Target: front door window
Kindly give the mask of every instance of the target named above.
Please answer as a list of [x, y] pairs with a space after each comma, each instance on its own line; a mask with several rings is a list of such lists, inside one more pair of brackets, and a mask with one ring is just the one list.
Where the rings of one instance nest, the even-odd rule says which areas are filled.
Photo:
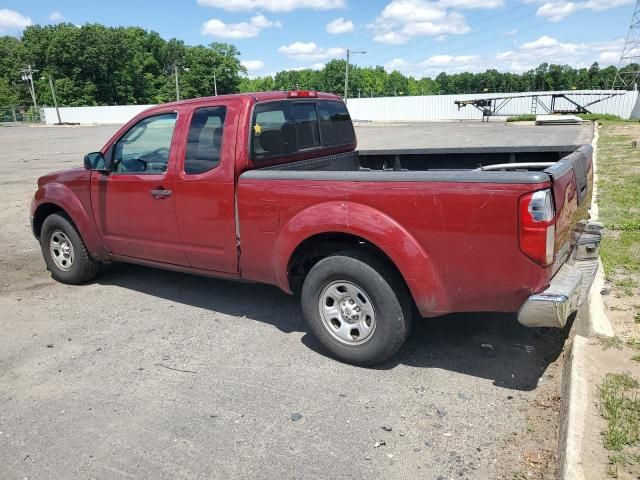
[[113, 161], [113, 171], [117, 173], [144, 174], [163, 174], [167, 169], [172, 138], [177, 116], [176, 112], [159, 115], [148, 117], [140, 121], [119, 139], [115, 146]]

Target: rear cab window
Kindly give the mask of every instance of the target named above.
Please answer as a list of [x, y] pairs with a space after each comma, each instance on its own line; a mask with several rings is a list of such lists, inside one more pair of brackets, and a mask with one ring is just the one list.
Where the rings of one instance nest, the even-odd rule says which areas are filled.
[[287, 155], [318, 149], [339, 147], [355, 143], [355, 135], [348, 111], [344, 103], [336, 100], [307, 100], [302, 101], [296, 100], [273, 101], [255, 104], [251, 128], [251, 158], [255, 160], [272, 159]]

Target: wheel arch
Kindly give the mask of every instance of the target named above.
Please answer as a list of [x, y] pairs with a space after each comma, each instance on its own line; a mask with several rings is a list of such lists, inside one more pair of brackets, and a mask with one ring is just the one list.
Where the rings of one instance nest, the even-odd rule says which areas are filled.
[[379, 256], [396, 270], [408, 289], [421, 314], [427, 316], [435, 312], [447, 311], [448, 299], [432, 259], [413, 235], [389, 216], [369, 206], [347, 202], [328, 202], [305, 209], [294, 217], [281, 229], [275, 246], [272, 266], [277, 284], [284, 290], [290, 292], [294, 291], [304, 279], [305, 274], [318, 260], [342, 250], [366, 250]]
[[34, 236], [38, 239], [40, 239], [43, 224], [46, 218], [52, 214], [57, 213], [62, 213], [66, 215], [73, 223], [73, 221], [66, 211], [56, 203], [46, 202], [39, 205], [35, 210], [33, 214], [32, 227]]
[[33, 223], [32, 229], [35, 236], [39, 239], [42, 232], [42, 226], [46, 218], [52, 214], [59, 212], [64, 213], [71, 222], [78, 232], [91, 256], [97, 260], [108, 259], [109, 253], [99, 234], [91, 213], [72, 189], [65, 185], [58, 183], [51, 183], [39, 189], [36, 193], [32, 209]]

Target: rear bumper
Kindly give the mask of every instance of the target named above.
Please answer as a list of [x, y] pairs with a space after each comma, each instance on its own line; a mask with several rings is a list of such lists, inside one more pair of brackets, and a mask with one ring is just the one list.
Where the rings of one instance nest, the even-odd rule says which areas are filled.
[[553, 278], [548, 288], [541, 293], [530, 296], [521, 307], [518, 313], [518, 321], [525, 326], [536, 327], [550, 327], [563, 328], [569, 318], [587, 298], [592, 283], [598, 268], [598, 260], [602, 225], [594, 222], [588, 224], [578, 241], [571, 258], [566, 261]]

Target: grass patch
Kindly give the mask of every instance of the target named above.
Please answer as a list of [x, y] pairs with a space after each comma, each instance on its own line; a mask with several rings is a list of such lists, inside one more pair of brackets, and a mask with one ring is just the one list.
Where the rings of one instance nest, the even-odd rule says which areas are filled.
[[509, 122], [533, 121], [537, 120], [536, 119], [536, 114], [523, 114], [521, 115], [507, 117], [506, 121]]
[[603, 350], [608, 350], [612, 348], [619, 350], [623, 348], [624, 344], [623, 340], [617, 336], [612, 337], [598, 337], [598, 340]]
[[609, 114], [578, 114], [577, 116], [583, 119], [584, 120], [597, 121], [610, 120], [619, 121], [623, 121], [620, 116]]
[[[601, 128], [598, 148], [599, 178], [599, 194], [600, 220], [608, 227], [602, 244], [601, 255], [607, 276], [617, 273], [636, 274], [640, 273], [640, 149], [631, 147], [632, 140], [640, 141], [640, 128], [632, 123], [608, 119]], [[637, 284], [631, 284], [632, 280], [622, 280], [622, 282], [628, 281], [630, 285], [619, 285], [625, 289], [637, 288]]]
[[636, 379], [627, 374], [614, 374], [610, 373], [605, 376], [602, 384], [598, 386], [599, 404], [600, 413], [607, 421], [607, 427], [603, 433], [605, 449], [620, 452], [627, 446], [636, 446], [640, 440], [640, 401], [637, 390], [640, 384]]
[[607, 422], [606, 428], [602, 433], [605, 448], [613, 452], [608, 458], [607, 474], [613, 478], [618, 478], [621, 470], [626, 474], [631, 474], [634, 478], [638, 478], [638, 469], [640, 465], [640, 452], [637, 447], [640, 442], [640, 400], [638, 396], [640, 384], [637, 380], [628, 374], [614, 374], [610, 373], [605, 376], [602, 384], [598, 386], [598, 395], [599, 399], [598, 406], [600, 414]]
[[[602, 121], [611, 121], [623, 123], [637, 123], [639, 120], [626, 120], [616, 115], [606, 114], [577, 114], [577, 116], [584, 120], [604, 122]], [[536, 121], [536, 114], [522, 114], [518, 115], [507, 117], [506, 122], [532, 121]]]
[[601, 247], [601, 256], [607, 276], [619, 271], [630, 273], [640, 273], [640, 232], [630, 231], [619, 231], [615, 236], [606, 232], [603, 238]]

